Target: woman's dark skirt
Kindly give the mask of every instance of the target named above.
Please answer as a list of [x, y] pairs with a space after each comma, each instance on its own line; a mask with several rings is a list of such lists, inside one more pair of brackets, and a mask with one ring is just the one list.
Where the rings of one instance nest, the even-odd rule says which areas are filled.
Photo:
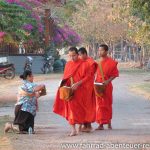
[[21, 105], [16, 105], [15, 110], [15, 116], [14, 123], [15, 125], [19, 125], [19, 130], [22, 131], [27, 131], [28, 132], [29, 127], [32, 127], [33, 131], [34, 129], [34, 117], [31, 113], [24, 111], [21, 110]]

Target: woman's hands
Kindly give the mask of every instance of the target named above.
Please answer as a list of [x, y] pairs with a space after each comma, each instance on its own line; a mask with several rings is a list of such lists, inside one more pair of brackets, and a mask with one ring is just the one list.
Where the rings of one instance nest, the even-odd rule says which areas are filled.
[[35, 92], [38, 92], [45, 88], [45, 85], [43, 84], [39, 85], [37, 85], [34, 89]]
[[18, 96], [26, 96], [39, 98], [40, 97], [40, 93], [39, 92], [46, 87], [44, 86], [46, 85], [41, 84], [43, 85], [39, 85], [34, 88], [34, 92], [33, 93], [29, 93], [23, 90], [20, 90], [18, 94], [20, 95]]
[[35, 92], [31, 93], [29, 93], [21, 89], [20, 88], [19, 94], [18, 92], [19, 96], [25, 96], [34, 97], [35, 96]]
[[36, 98], [39, 98], [40, 96], [39, 92], [36, 92], [35, 95]]

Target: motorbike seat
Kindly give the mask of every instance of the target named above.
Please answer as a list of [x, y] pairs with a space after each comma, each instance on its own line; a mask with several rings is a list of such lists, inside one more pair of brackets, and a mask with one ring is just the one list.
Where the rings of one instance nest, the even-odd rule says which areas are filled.
[[0, 67], [1, 68], [5, 68], [13, 66], [13, 64], [2, 64], [1, 62]]

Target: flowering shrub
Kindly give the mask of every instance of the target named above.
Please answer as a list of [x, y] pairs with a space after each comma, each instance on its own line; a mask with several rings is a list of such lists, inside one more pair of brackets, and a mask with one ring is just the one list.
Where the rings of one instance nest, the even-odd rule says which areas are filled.
[[[44, 25], [41, 19], [41, 18], [40, 14], [33, 8], [39, 7], [44, 5], [42, 4], [47, 2], [47, 0], [2, 0], [0, 3], [1, 12], [3, 17], [0, 16], [0, 21], [1, 19], [0, 26], [0, 30], [5, 31], [6, 36], [8, 34], [13, 37], [12, 38], [16, 36], [18, 40], [22, 39], [27, 42], [28, 41], [32, 39], [32, 41], [36, 41], [36, 39], [39, 40], [44, 34]], [[72, 29], [68, 26], [67, 25], [61, 26], [56, 25], [59, 23], [55, 22], [56, 19], [53, 18], [54, 28], [52, 40], [56, 47], [61, 47], [71, 45], [76, 45], [80, 43], [81, 39], [79, 35]]]
[[63, 46], [74, 45], [74, 46], [79, 44], [81, 41], [81, 39], [79, 35], [72, 29], [66, 25], [63, 27], [61, 27], [55, 26], [54, 33], [53, 41], [55, 44], [55, 45], [59, 46]]
[[5, 37], [5, 32], [0, 32], [0, 44], [3, 40], [4, 35]]
[[43, 32], [43, 25], [42, 27], [40, 16], [34, 11], [33, 10], [34, 7], [37, 7], [43, 4], [41, 2], [40, 0], [6, 0], [7, 3], [11, 4], [15, 4], [22, 7], [27, 10], [30, 11], [31, 11], [31, 13], [30, 17], [34, 18], [35, 19], [37, 23], [38, 29], [39, 32]]

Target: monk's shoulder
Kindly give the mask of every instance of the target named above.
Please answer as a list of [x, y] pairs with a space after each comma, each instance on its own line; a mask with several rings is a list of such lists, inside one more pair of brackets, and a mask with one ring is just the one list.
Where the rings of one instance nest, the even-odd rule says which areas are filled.
[[80, 68], [85, 69], [85, 68], [89, 68], [90, 66], [89, 62], [84, 60], [82, 60], [80, 66]]
[[73, 62], [69, 60], [69, 62], [68, 60], [66, 64], [69, 64]]
[[114, 64], [118, 64], [118, 62], [110, 57], [108, 58], [108, 62]]
[[78, 65], [80, 66], [84, 61], [80, 59], [77, 59], [79, 60], [75, 62], [71, 61], [67, 61], [66, 66], [68, 67], [72, 67]]
[[97, 63], [93, 58], [89, 57], [88, 57], [87, 61], [89, 64], [91, 66], [95, 64], [97, 64]]
[[66, 66], [73, 64], [72, 63], [72, 61], [67, 61]]

